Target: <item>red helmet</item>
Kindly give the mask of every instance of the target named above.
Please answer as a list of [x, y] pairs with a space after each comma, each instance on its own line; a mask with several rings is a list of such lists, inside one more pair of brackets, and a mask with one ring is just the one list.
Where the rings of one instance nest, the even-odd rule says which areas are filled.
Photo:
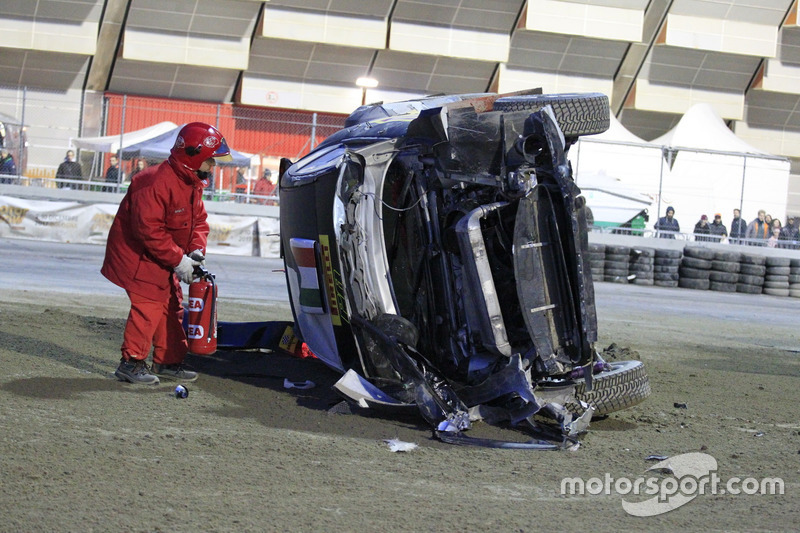
[[213, 157], [225, 161], [232, 160], [229, 147], [221, 133], [214, 127], [201, 122], [194, 122], [185, 125], [180, 131], [171, 152], [172, 156], [181, 164], [192, 171], [197, 171], [205, 160]]

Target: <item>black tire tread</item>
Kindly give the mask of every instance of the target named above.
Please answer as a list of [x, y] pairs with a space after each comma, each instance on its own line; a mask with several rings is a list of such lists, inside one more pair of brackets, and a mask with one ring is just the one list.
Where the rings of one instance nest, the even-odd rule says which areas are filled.
[[603, 93], [567, 93], [565, 94], [514, 96], [498, 98], [493, 105], [494, 111], [536, 111], [548, 105], [552, 106], [557, 122], [565, 137], [571, 137], [602, 133], [609, 129], [610, 122], [609, 98]]
[[[651, 393], [650, 383], [644, 365], [639, 361], [622, 361], [611, 363], [612, 371], [599, 373], [593, 377], [592, 391], [586, 392], [586, 382], [582, 379], [576, 381], [575, 394], [577, 399], [595, 407], [594, 416], [602, 416], [634, 406], [645, 400]], [[571, 411], [578, 414], [582, 414], [584, 410], [579, 403], [568, 403], [566, 407]]]

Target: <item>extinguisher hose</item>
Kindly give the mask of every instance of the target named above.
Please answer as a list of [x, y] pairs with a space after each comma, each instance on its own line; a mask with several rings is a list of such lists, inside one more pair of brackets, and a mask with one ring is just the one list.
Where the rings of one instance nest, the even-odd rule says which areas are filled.
[[210, 343], [212, 339], [213, 332], [216, 328], [216, 306], [217, 292], [214, 275], [209, 274], [207, 279], [209, 279], [211, 283], [211, 288], [210, 292], [211, 296], [211, 321], [210, 325], [208, 329], [208, 333], [207, 342]]

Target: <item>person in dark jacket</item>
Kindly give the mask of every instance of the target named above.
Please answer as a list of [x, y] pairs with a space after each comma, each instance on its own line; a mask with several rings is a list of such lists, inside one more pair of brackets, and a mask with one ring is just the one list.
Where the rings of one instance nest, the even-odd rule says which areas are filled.
[[727, 229], [723, 223], [722, 225], [722, 217], [721, 213], [716, 213], [714, 216], [714, 221], [709, 225], [710, 235], [714, 236], [710, 239], [717, 242], [720, 241], [727, 236]]
[[712, 240], [710, 236], [710, 228], [708, 223], [708, 219], [707, 215], [703, 214], [700, 219], [696, 224], [694, 228], [693, 234], [695, 235], [695, 241], [707, 242]]
[[733, 209], [733, 219], [731, 223], [730, 236], [732, 244], [741, 244], [743, 239], [745, 238], [747, 228], [747, 224], [744, 219], [741, 218], [739, 209]]
[[659, 218], [654, 227], [659, 233], [659, 237], [675, 239], [675, 234], [681, 231], [678, 221], [674, 217], [675, 210], [672, 206], [668, 206], [666, 212], [666, 216]]
[[0, 151], [0, 183], [13, 183], [16, 175], [17, 175], [17, 169], [13, 157], [6, 148], [2, 148]]
[[105, 176], [105, 182], [110, 185], [104, 189], [107, 191], [112, 191], [116, 188], [114, 187], [119, 184], [120, 173], [119, 162], [117, 156], [110, 156], [110, 165], [107, 170]]
[[797, 218], [793, 216], [789, 216], [787, 219], [787, 225], [782, 228], [779, 238], [780, 240], [779, 247], [783, 248], [796, 249], [800, 248], [800, 231], [797, 226]]
[[[74, 180], [78, 180], [82, 179], [82, 169], [80, 163], [77, 162], [75, 158], [75, 152], [72, 150], [67, 150], [64, 161], [59, 166], [56, 173], [56, 180], [62, 180], [67, 179]], [[76, 184], [61, 182], [63, 181], [58, 181], [58, 188], [77, 188]]]

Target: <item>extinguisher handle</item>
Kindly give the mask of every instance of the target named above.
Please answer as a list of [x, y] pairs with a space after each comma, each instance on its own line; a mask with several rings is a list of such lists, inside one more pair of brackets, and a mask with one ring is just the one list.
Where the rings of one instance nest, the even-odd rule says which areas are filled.
[[207, 279], [212, 277], [208, 270], [204, 266], [200, 265], [195, 265], [193, 271], [193, 279]]

